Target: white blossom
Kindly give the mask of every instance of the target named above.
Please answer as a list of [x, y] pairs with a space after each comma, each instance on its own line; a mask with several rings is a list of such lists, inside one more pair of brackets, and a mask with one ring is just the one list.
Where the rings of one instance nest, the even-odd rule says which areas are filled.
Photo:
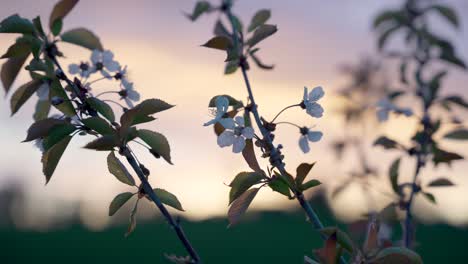
[[107, 50], [105, 51], [93, 50], [92, 54], [91, 55], [92, 68], [92, 72], [97, 72], [97, 71], [101, 72], [102, 75], [107, 78], [111, 80], [112, 76], [109, 72], [115, 72], [119, 70], [120, 68], [120, 64], [116, 61], [113, 59], [114, 55], [111, 51]]
[[318, 102], [324, 95], [323, 87], [319, 86], [313, 89], [309, 94], [308, 92], [308, 88], [304, 86], [304, 90], [303, 103], [305, 107], [307, 113], [313, 117], [319, 118], [323, 116], [324, 109], [322, 107]]
[[126, 104], [130, 107], [133, 108], [134, 106], [133, 102], [138, 102], [140, 99], [140, 95], [133, 87], [133, 83], [128, 83], [130, 84], [125, 87], [119, 93], [119, 94], [121, 97], [121, 99], [125, 100]]
[[227, 129], [222, 133], [218, 136], [217, 142], [220, 147], [227, 147], [233, 145], [233, 153], [238, 153], [242, 152], [246, 145], [245, 139], [253, 139], [255, 133], [252, 127], [245, 127], [244, 117], [239, 116], [235, 118], [234, 127]]
[[410, 108], [404, 108], [396, 106], [387, 98], [383, 98], [385, 99], [382, 99], [376, 104], [377, 108], [377, 117], [380, 122], [384, 122], [388, 120], [390, 112], [394, 112], [398, 114], [402, 114], [408, 117], [414, 114]]
[[40, 101], [47, 101], [49, 98], [49, 92], [50, 86], [48, 82], [43, 82], [38, 88], [36, 91], [36, 95], [37, 95]]
[[88, 62], [82, 62], [79, 64], [70, 64], [69, 67], [69, 73], [74, 75], [78, 74], [82, 77], [87, 78], [93, 73], [93, 69], [89, 64]]
[[229, 101], [227, 97], [223, 96], [218, 96], [215, 101], [216, 110], [215, 111], [215, 118], [205, 123], [204, 126], [207, 126], [212, 125], [219, 122], [224, 128], [229, 129], [233, 129], [235, 125], [233, 119], [228, 117], [227, 119], [225, 116], [229, 107]]
[[301, 136], [299, 140], [299, 146], [301, 150], [305, 153], [307, 153], [310, 151], [309, 142], [316, 142], [320, 141], [323, 135], [323, 133], [319, 131], [313, 131], [306, 127], [304, 127], [300, 129]]

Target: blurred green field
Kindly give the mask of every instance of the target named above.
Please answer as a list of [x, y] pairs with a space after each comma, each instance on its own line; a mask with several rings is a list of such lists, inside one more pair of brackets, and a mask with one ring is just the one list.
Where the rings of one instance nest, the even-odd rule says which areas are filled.
[[[139, 224], [134, 234], [125, 240], [124, 235], [127, 226], [116, 226], [100, 232], [92, 232], [77, 224], [65, 229], [48, 232], [16, 231], [12, 229], [0, 228], [0, 263], [10, 264], [29, 263], [132, 263], [167, 263], [163, 255], [165, 253], [183, 254], [184, 252], [169, 227], [161, 219]], [[183, 222], [184, 228], [206, 263], [303, 263], [303, 254], [311, 255], [311, 250], [321, 245], [319, 237], [305, 221], [302, 213], [263, 212], [250, 214], [247, 220], [235, 227], [227, 228], [227, 219], [215, 219], [199, 222]], [[467, 263], [468, 252], [465, 247], [468, 242], [468, 230], [439, 225], [427, 226], [419, 225], [417, 229], [418, 240], [420, 244], [417, 250], [423, 257], [425, 263]], [[331, 222], [330, 216], [324, 221]], [[323, 208], [320, 213], [324, 216]]]

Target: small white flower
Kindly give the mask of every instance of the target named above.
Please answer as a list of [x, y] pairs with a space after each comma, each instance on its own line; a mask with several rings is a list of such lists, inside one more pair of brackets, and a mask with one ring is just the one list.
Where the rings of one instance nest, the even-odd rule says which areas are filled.
[[40, 101], [47, 101], [49, 98], [49, 91], [50, 87], [49, 83], [45, 82], [43, 82], [38, 88], [36, 91], [36, 95], [37, 95]]
[[140, 95], [133, 87], [133, 83], [129, 83], [129, 85], [128, 85], [118, 93], [121, 97], [121, 99], [124, 99], [127, 105], [131, 108], [135, 107], [134, 106], [133, 102], [138, 102], [140, 99]]
[[219, 136], [217, 140], [218, 145], [221, 147], [233, 146], [233, 152], [238, 153], [242, 152], [246, 144], [245, 139], [252, 139], [255, 135], [254, 131], [252, 127], [245, 127], [244, 117], [239, 116], [235, 118], [234, 127], [231, 129], [227, 129], [222, 133]]
[[323, 109], [321, 105], [316, 102], [321, 99], [324, 95], [323, 87], [319, 86], [313, 89], [309, 94], [308, 92], [308, 88], [304, 86], [304, 90], [303, 103], [307, 113], [313, 117], [319, 118], [323, 116], [324, 109]]
[[306, 127], [304, 127], [300, 129], [301, 136], [299, 140], [299, 146], [301, 150], [305, 153], [307, 153], [310, 151], [309, 142], [316, 142], [320, 141], [323, 135], [323, 133], [319, 131], [313, 131]]
[[394, 112], [398, 114], [402, 114], [408, 117], [412, 115], [413, 115], [413, 113], [411, 109], [407, 108], [402, 108], [394, 105], [388, 98], [383, 98], [385, 99], [382, 99], [376, 104], [377, 108], [377, 117], [380, 122], [384, 122], [388, 120], [390, 112]]
[[225, 117], [225, 113], [226, 114], [229, 107], [229, 101], [227, 97], [223, 96], [218, 96], [215, 101], [216, 109], [215, 114], [215, 118], [205, 123], [204, 126], [207, 126], [212, 125], [219, 122], [224, 128], [229, 129], [233, 129], [235, 125], [233, 119], [228, 117], [228, 118]]
[[93, 68], [86, 62], [82, 62], [79, 64], [70, 64], [69, 67], [69, 73], [74, 75], [78, 74], [82, 77], [87, 78], [93, 73]]
[[129, 89], [133, 84], [128, 79], [127, 65], [123, 68], [119, 67], [119, 69], [115, 75], [113, 76], [114, 78], [115, 79], [121, 82], [121, 84], [124, 88], [125, 89]]
[[108, 50], [102, 52], [98, 50], [93, 50], [92, 55], [91, 53], [92, 70], [93, 72], [100, 71], [103, 76], [111, 80], [112, 76], [109, 72], [115, 72], [119, 70], [120, 68], [120, 64], [112, 58], [114, 57], [114, 56], [112, 52]]

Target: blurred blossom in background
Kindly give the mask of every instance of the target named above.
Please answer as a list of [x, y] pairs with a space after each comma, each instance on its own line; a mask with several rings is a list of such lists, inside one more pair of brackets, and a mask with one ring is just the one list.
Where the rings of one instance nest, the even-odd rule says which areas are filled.
[[[184, 216], [197, 220], [226, 215], [228, 200], [228, 184], [238, 171], [248, 170], [240, 155], [232, 155], [231, 149], [218, 147], [211, 127], [204, 127], [203, 123], [211, 118], [207, 105], [213, 95], [227, 93], [245, 101], [246, 94], [239, 74], [223, 76], [223, 54], [199, 47], [212, 36], [212, 27], [215, 17], [203, 17], [195, 26], [184, 17], [183, 13], [192, 9], [195, 1], [126, 1], [82, 1], [66, 19], [66, 29], [80, 26], [92, 29], [100, 38], [105, 48], [113, 51], [117, 60], [123, 65], [128, 65], [130, 79], [143, 98], [161, 98], [177, 107], [158, 115], [157, 120], [148, 126], [167, 135], [171, 145], [174, 166], [155, 160], [148, 155], [141, 155], [152, 173], [151, 181], [162, 188], [173, 190], [186, 209]], [[371, 146], [377, 134], [383, 133], [407, 143], [416, 125], [415, 119], [391, 116], [390, 121], [367, 132], [362, 139], [370, 163], [377, 167], [378, 175], [370, 180], [380, 188], [365, 193], [359, 184], [351, 183], [337, 195], [331, 195], [356, 167], [355, 156], [344, 153], [342, 161], [337, 159], [331, 146], [350, 126], [345, 126], [343, 116], [336, 111], [346, 104], [339, 94], [349, 81], [349, 76], [340, 71], [339, 66], [348, 63], [357, 63], [364, 56], [376, 56], [375, 37], [371, 31], [371, 20], [381, 9], [402, 4], [400, 0], [375, 1], [371, 0], [355, 1], [291, 1], [273, 0], [246, 1], [238, 0], [236, 6], [237, 11], [246, 22], [253, 15], [254, 9], [271, 8], [273, 16], [271, 21], [278, 25], [279, 32], [262, 44], [262, 56], [266, 63], [276, 64], [274, 71], [261, 71], [254, 67], [251, 77], [257, 100], [263, 114], [271, 118], [284, 106], [296, 103], [302, 98], [303, 87], [323, 86], [326, 95], [321, 102], [325, 110], [324, 117], [316, 124], [298, 109], [287, 113], [287, 120], [310, 127], [315, 125], [325, 134], [321, 141], [311, 145], [311, 151], [304, 155], [297, 147], [297, 129], [287, 127], [278, 131], [277, 142], [283, 143], [287, 167], [294, 168], [302, 161], [318, 161], [311, 175], [324, 183], [323, 190], [336, 216], [345, 221], [356, 220], [367, 211], [369, 194], [376, 208], [384, 207], [389, 200], [380, 190], [390, 190], [387, 177], [388, 166], [395, 155]], [[3, 150], [0, 154], [0, 210], [6, 210], [16, 228], [47, 230], [60, 226], [77, 217], [81, 223], [93, 230], [101, 230], [112, 224], [108, 212], [108, 206], [115, 194], [125, 190], [125, 186], [114, 180], [107, 170], [105, 154], [82, 149], [87, 140], [76, 137], [64, 155], [50, 183], [46, 186], [41, 170], [40, 153], [31, 143], [21, 143], [32, 120], [31, 114], [34, 105], [30, 102], [11, 119], [8, 100], [0, 100], [0, 144]], [[438, 203], [433, 205], [423, 199], [417, 199], [414, 208], [418, 218], [426, 222], [442, 222], [462, 226], [468, 224], [468, 192], [467, 162], [461, 161], [450, 166], [426, 167], [422, 173], [429, 176], [448, 176], [458, 185], [448, 190], [434, 190]], [[468, 60], [468, 1], [446, 0], [458, 10], [462, 28], [456, 33], [434, 17], [434, 24], [443, 36], [453, 40], [461, 57]], [[2, 19], [16, 12], [29, 19], [37, 15], [47, 18], [55, 0], [1, 0], [0, 15]], [[293, 210], [296, 205], [266, 189], [253, 204], [253, 210]], [[454, 68], [444, 84], [444, 92], [467, 95], [468, 74]], [[62, 48], [68, 57], [63, 59], [64, 65], [89, 59], [90, 51], [62, 44]], [[383, 61], [385, 74], [389, 86], [398, 84], [397, 72], [392, 61]], [[445, 148], [467, 155], [466, 145], [448, 142]], [[409, 179], [412, 169], [412, 162], [403, 160], [401, 176]], [[4, 51], [16, 36], [1, 35], [0, 46]], [[24, 71], [15, 83], [20, 84], [28, 79]], [[154, 211], [146, 210], [142, 217], [154, 217]], [[413, 101], [401, 101], [401, 106], [413, 106]], [[403, 44], [397, 39], [388, 44], [397, 46]], [[121, 221], [127, 221], [127, 215], [119, 213]], [[100, 88], [97, 84], [92, 90], [98, 92]], [[375, 119], [375, 115], [367, 115], [367, 119]]]

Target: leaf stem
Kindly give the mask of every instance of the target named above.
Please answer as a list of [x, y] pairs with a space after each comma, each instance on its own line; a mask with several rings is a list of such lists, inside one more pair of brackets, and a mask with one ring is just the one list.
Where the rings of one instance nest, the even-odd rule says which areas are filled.
[[273, 123], [282, 113], [288, 109], [295, 107], [300, 106], [300, 104], [294, 104], [289, 106], [288, 106], [284, 108], [272, 119], [271, 123]]

